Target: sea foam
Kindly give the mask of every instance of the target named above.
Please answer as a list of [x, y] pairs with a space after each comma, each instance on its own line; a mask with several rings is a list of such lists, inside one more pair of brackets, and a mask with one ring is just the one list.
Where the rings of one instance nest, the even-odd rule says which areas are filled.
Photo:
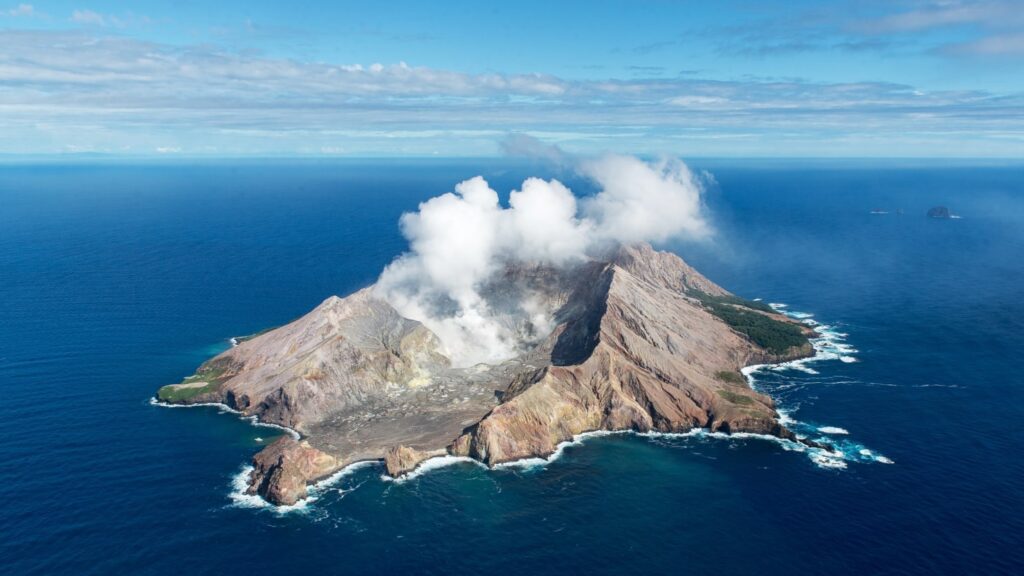
[[496, 464], [494, 469], [534, 468], [543, 467], [554, 462], [562, 457], [566, 448], [581, 445], [588, 439], [618, 434], [632, 433], [628, 430], [597, 430], [580, 433], [574, 436], [570, 439], [559, 443], [551, 454], [546, 457], [532, 457]]
[[303, 513], [309, 511], [311, 505], [315, 502], [329, 489], [343, 479], [361, 469], [378, 466], [380, 462], [371, 460], [354, 462], [335, 473], [314, 483], [307, 487], [307, 497], [292, 505], [276, 505], [269, 502], [260, 496], [245, 493], [248, 488], [249, 478], [254, 469], [252, 465], [246, 465], [232, 478], [229, 498], [232, 502], [231, 506], [239, 508], [264, 509], [280, 515], [291, 513]]
[[[769, 303], [775, 311], [797, 320], [814, 330], [816, 336], [810, 340], [815, 353], [812, 357], [774, 364], [749, 365], [741, 370], [751, 388], [758, 390], [755, 374], [765, 370], [775, 371], [796, 370], [810, 374], [819, 374], [807, 365], [832, 359], [846, 363], [857, 362], [857, 349], [845, 341], [849, 334], [837, 330], [834, 326], [815, 321], [810, 314], [788, 310], [788, 305], [780, 303]], [[819, 467], [830, 469], [845, 469], [848, 461], [865, 462], [894, 463], [891, 459], [875, 453], [861, 445], [847, 439], [836, 440], [834, 436], [848, 436], [848, 430], [833, 426], [815, 426], [801, 422], [792, 417], [792, 409], [778, 409], [780, 423], [797, 433], [812, 439], [835, 447], [834, 451], [811, 449], [806, 451], [812, 462]], [[828, 436], [814, 438], [816, 433]]]
[[436, 470], [461, 463], [467, 463], [476, 465], [487, 468], [484, 464], [474, 459], [468, 457], [448, 455], [442, 455], [429, 458], [420, 463], [416, 468], [409, 472], [396, 478], [385, 473], [380, 475], [381, 480], [387, 482], [393, 482], [399, 484], [413, 480], [428, 472]]
[[220, 413], [228, 413], [238, 415], [240, 419], [248, 421], [252, 426], [276, 429], [285, 432], [297, 440], [301, 439], [301, 434], [297, 431], [291, 428], [284, 426], [260, 421], [256, 415], [246, 416], [241, 412], [221, 403], [173, 404], [159, 401], [154, 396], [149, 399], [150, 405], [166, 408], [184, 408], [207, 407], [217, 407]]

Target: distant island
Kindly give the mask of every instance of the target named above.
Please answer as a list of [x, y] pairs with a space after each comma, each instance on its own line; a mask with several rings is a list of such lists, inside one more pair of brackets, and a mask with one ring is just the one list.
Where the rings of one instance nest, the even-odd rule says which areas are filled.
[[736, 297], [698, 273], [677, 256], [641, 243], [622, 247], [570, 267], [511, 264], [483, 290], [511, 301], [529, 293], [555, 322], [549, 332], [520, 319], [514, 327], [528, 344], [516, 357], [496, 363], [454, 368], [439, 337], [419, 322], [403, 317], [370, 287], [343, 298], [331, 297], [297, 321], [239, 341], [234, 347], [201, 365], [192, 377], [158, 389], [157, 399], [172, 404], [222, 403], [246, 415], [297, 431], [300, 437], [284, 436], [255, 455], [247, 491], [276, 504], [292, 504], [306, 497], [307, 485], [361, 460], [383, 461], [389, 476], [405, 475], [429, 458], [450, 455], [473, 458], [489, 466], [554, 453], [559, 443], [587, 431], [608, 430], [683, 432], [698, 428], [727, 433], [747, 432], [771, 435], [822, 448], [812, 440], [798, 438], [781, 423], [772, 399], [751, 389], [740, 371], [744, 366], [813, 356], [811, 330], [761, 303]]
[[958, 218], [956, 215], [952, 214], [948, 208], [944, 206], [937, 206], [928, 210], [927, 215], [929, 218], [940, 219], [954, 219]]

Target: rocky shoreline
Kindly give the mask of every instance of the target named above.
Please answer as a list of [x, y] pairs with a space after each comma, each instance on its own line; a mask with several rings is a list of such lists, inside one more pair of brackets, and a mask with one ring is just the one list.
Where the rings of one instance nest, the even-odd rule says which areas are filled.
[[[447, 455], [472, 458], [490, 467], [529, 458], [547, 458], [561, 443], [592, 431], [685, 432], [701, 428], [711, 432], [764, 434], [828, 450], [826, 446], [798, 437], [780, 423], [774, 401], [735, 377], [744, 366], [783, 362], [813, 356], [809, 328], [752, 302], [736, 298], [669, 253], [640, 245], [621, 248], [606, 259], [590, 261], [566, 272], [540, 267], [509, 270], [502, 289], [540, 294], [557, 324], [550, 334], [527, 347], [516, 358], [494, 365], [453, 368], [438, 338], [418, 322], [404, 318], [367, 288], [343, 299], [334, 296], [297, 321], [248, 339], [209, 361], [181, 384], [162, 387], [156, 397], [171, 404], [222, 403], [260, 421], [292, 428], [303, 438], [282, 437], [254, 456], [248, 491], [276, 504], [291, 505], [307, 496], [307, 486], [361, 460], [382, 460], [389, 476], [408, 474], [427, 459]], [[775, 342], [799, 343], [782, 349], [770, 348]], [[755, 318], [759, 333], [745, 332]]]

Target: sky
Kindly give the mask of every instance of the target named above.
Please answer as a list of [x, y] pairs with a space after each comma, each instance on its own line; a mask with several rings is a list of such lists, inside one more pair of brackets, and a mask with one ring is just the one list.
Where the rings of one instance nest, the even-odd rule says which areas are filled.
[[99, 154], [129, 156], [490, 156], [502, 154], [502, 141], [524, 135], [580, 155], [607, 152], [692, 157], [931, 157], [1024, 158], [1024, 0], [615, 1], [407, 2], [75, 1], [0, 2], [0, 155]]

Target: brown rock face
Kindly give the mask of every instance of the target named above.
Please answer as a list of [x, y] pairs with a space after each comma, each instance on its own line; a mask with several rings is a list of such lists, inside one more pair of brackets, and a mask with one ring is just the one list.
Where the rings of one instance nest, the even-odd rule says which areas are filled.
[[[553, 453], [557, 444], [583, 432], [595, 430], [686, 431], [698, 427], [727, 432], [783, 433], [772, 400], [741, 385], [730, 385], [714, 377], [724, 366], [735, 369], [759, 352], [755, 346], [706, 313], [678, 290], [685, 283], [648, 260], [641, 269], [648, 274], [643, 278], [613, 263], [606, 267], [599, 282], [575, 299], [586, 303], [576, 318], [568, 322], [555, 338], [554, 350], [560, 350], [560, 342], [570, 342], [564, 347], [566, 364], [556, 362], [535, 374], [533, 379], [516, 382], [507, 390], [505, 400], [455, 444], [468, 446], [467, 454], [490, 464]], [[708, 286], [706, 278], [697, 285]]]
[[[261, 420], [293, 427], [306, 434], [308, 442], [281, 439], [256, 456], [250, 490], [275, 503], [292, 503], [306, 496], [305, 484], [357, 460], [383, 459], [389, 475], [405, 475], [426, 459], [446, 452], [473, 457], [490, 465], [554, 452], [559, 443], [591, 430], [686, 431], [698, 426], [721, 432], [756, 432], [791, 438], [792, 434], [780, 425], [771, 399], [750, 389], [737, 373], [743, 365], [810, 355], [810, 345], [793, 347], [788, 354], [771, 354], [709, 312], [691, 292], [726, 298], [729, 294], [673, 255], [642, 245], [620, 249], [610, 255], [567, 270], [524, 266], [512, 267], [493, 283], [497, 300], [511, 303], [525, 290], [545, 306], [556, 326], [550, 334], [536, 336], [525, 323], [521, 330], [530, 337], [519, 356], [496, 365], [452, 368], [437, 337], [420, 323], [404, 318], [368, 288], [343, 299], [331, 298], [299, 320], [246, 341], [206, 363], [199, 372], [217, 376], [217, 384], [189, 401], [221, 401]], [[746, 313], [763, 313], [782, 323], [789, 319], [745, 308]]]
[[285, 436], [268, 446], [253, 458], [253, 470], [250, 476], [248, 494], [258, 494], [272, 503], [287, 505], [293, 504], [307, 497], [307, 484], [327, 476], [340, 468], [338, 459], [312, 447], [306, 442], [298, 441], [289, 436]]
[[430, 458], [444, 455], [448, 452], [443, 449], [424, 452], [405, 446], [394, 446], [386, 451], [384, 457], [385, 468], [388, 474], [393, 477], [398, 477], [413, 471], [422, 462]]

